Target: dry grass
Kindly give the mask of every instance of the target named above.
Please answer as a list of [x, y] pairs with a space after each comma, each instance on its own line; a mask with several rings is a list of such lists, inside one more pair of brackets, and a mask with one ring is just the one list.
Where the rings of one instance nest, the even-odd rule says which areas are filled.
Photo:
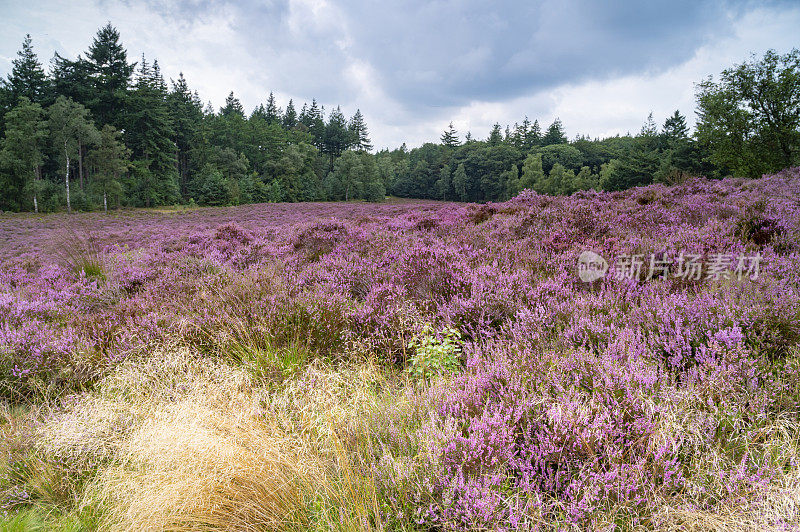
[[[99, 529], [124, 531], [155, 530], [184, 531], [215, 530], [250, 531], [275, 530], [385, 530], [381, 509], [387, 509], [383, 486], [376, 485], [374, 470], [388, 471], [386, 464], [396, 464], [397, 487], [402, 491], [405, 480], [418, 482], [409, 472], [427, 446], [421, 428], [431, 417], [434, 401], [431, 390], [413, 388], [399, 375], [368, 361], [334, 367], [317, 360], [301, 368], [278, 387], [243, 364], [226, 364], [219, 357], [201, 358], [180, 349], [170, 349], [123, 363], [91, 392], [85, 393], [61, 410], [35, 415], [46, 420], [39, 428], [34, 449], [41, 455], [87, 470], [97, 471], [87, 488], [75, 492], [78, 508], [99, 510]], [[800, 474], [794, 464], [800, 463], [800, 426], [794, 419], [776, 418], [762, 428], [764, 434], [747, 443], [774, 463], [788, 465], [766, 488], [737, 503], [726, 502], [705, 506], [699, 491], [663, 498], [652, 494], [646, 521], [628, 525], [637, 530], [788, 530], [800, 523]], [[723, 449], [701, 448], [698, 431], [704, 430], [707, 413], [699, 409], [698, 394], [688, 394], [661, 418], [657, 444], [679, 441], [696, 453], [688, 477], [701, 479], [707, 471], [728, 469], [731, 459]], [[29, 426], [5, 411], [2, 435], [27, 433]], [[612, 525], [636, 509], [613, 507], [597, 520]], [[393, 432], [402, 436], [392, 448]], [[702, 483], [714, 492], [714, 481]], [[713, 512], [692, 508], [711, 507]]]
[[365, 469], [372, 434], [386, 415], [404, 416], [404, 409], [417, 408], [412, 392], [403, 393], [378, 366], [370, 363], [334, 370], [317, 361], [280, 389], [267, 385], [244, 368], [192, 356], [186, 351], [173, 350], [125, 363], [71, 407], [44, 425], [39, 446], [50, 454], [101, 464], [101, 472], [84, 493], [83, 505], [103, 508], [102, 528], [109, 530], [336, 530], [369, 530], [382, 528], [376, 487]]

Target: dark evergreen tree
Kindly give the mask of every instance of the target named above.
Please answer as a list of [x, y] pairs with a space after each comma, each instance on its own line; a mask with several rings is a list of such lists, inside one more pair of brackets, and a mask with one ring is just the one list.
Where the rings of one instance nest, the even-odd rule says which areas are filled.
[[244, 119], [245, 116], [243, 107], [240, 101], [234, 95], [233, 91], [231, 91], [225, 101], [225, 105], [220, 110], [220, 116], [224, 118], [235, 116]]
[[350, 143], [353, 148], [358, 151], [371, 151], [373, 147], [370, 141], [367, 127], [362, 114], [358, 108], [356, 112], [352, 117], [348, 125], [348, 129], [351, 135], [351, 139]]
[[182, 72], [177, 81], [172, 81], [172, 89], [167, 98], [167, 103], [172, 127], [174, 134], [173, 140], [176, 147], [176, 154], [180, 193], [186, 198], [188, 194], [187, 186], [189, 181], [189, 172], [200, 169], [191, 165], [191, 155], [192, 151], [199, 148], [202, 141], [201, 136], [203, 129], [202, 123], [203, 119], [202, 103], [197, 94], [190, 91]]
[[42, 105], [46, 104], [49, 97], [49, 82], [42, 66], [33, 50], [31, 37], [28, 33], [23, 41], [21, 50], [17, 54], [17, 58], [12, 61], [12, 69], [6, 80], [2, 80], [2, 86], [6, 93], [5, 103], [9, 108], [15, 106], [19, 98], [26, 97], [30, 102]]
[[130, 95], [126, 123], [129, 127], [125, 130], [126, 144], [131, 148], [133, 159], [134, 188], [131, 192], [134, 203], [146, 206], [169, 204], [178, 200], [178, 182], [176, 164], [176, 147], [173, 139], [175, 135], [167, 105], [167, 96], [163, 79], [147, 63], [144, 56], [136, 76], [136, 81]]
[[688, 135], [689, 129], [684, 118], [677, 109], [673, 115], [667, 118], [662, 129], [662, 136], [670, 142], [674, 142], [688, 139]]
[[456, 131], [452, 122], [451, 121], [446, 131], [442, 134], [441, 139], [441, 143], [446, 146], [451, 147], [455, 147], [460, 145], [459, 139]]
[[330, 168], [333, 168], [335, 159], [351, 146], [351, 134], [347, 127], [347, 123], [345, 118], [339, 107], [331, 112], [328, 122], [325, 127], [323, 139], [323, 147], [322, 151], [329, 156]]
[[496, 146], [500, 144], [503, 140], [501, 127], [499, 123], [495, 123], [491, 130], [487, 141], [488, 145], [492, 146]]
[[547, 131], [543, 137], [541, 143], [544, 146], [555, 144], [563, 144], [567, 143], [567, 138], [564, 132], [562, 123], [557, 117], [552, 124], [548, 127]]
[[127, 63], [127, 53], [120, 40], [119, 32], [109, 22], [98, 31], [87, 54], [88, 67], [93, 83], [93, 93], [87, 104], [97, 122], [101, 125], [110, 124], [119, 129], [124, 128], [125, 107], [128, 88], [136, 65]]
[[95, 96], [95, 85], [92, 75], [92, 71], [90, 63], [79, 56], [74, 62], [55, 53], [51, 61], [51, 66], [53, 93], [59, 96], [64, 96], [86, 107]]
[[292, 99], [290, 99], [283, 116], [282, 123], [285, 128], [290, 129], [294, 128], [297, 123], [298, 119], [296, 111]]
[[524, 149], [529, 150], [541, 144], [542, 142], [542, 137], [541, 128], [539, 124], [538, 119], [536, 119], [531, 127], [531, 128], [525, 142]]
[[270, 92], [264, 112], [265, 112], [265, 117], [268, 123], [279, 123], [281, 120], [281, 111], [276, 102], [273, 92]]

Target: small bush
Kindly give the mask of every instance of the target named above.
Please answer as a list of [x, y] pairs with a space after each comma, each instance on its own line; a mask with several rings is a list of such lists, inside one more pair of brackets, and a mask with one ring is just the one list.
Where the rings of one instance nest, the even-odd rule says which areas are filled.
[[409, 362], [408, 372], [414, 377], [421, 380], [429, 380], [435, 376], [454, 372], [458, 370], [461, 364], [462, 341], [461, 335], [457, 330], [448, 327], [436, 332], [430, 324], [426, 324], [421, 333], [410, 341], [408, 347], [415, 351]]

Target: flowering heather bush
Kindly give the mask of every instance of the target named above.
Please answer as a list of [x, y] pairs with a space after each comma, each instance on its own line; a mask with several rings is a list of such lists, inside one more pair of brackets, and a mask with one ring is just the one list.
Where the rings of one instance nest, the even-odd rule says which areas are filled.
[[[365, 528], [431, 529], [650, 528], [683, 526], [676, 516], [727, 515], [736, 508], [768, 508], [778, 498], [786, 508], [800, 502], [796, 459], [800, 329], [800, 168], [755, 181], [694, 179], [672, 188], [659, 185], [613, 193], [580, 192], [570, 197], [549, 197], [526, 192], [508, 202], [481, 206], [412, 201], [376, 205], [344, 204], [254, 205], [224, 209], [40, 217], [15, 215], [0, 218], [0, 388], [10, 403], [35, 396], [44, 383], [62, 390], [97, 381], [120, 361], [155, 352], [163, 345], [179, 345], [196, 354], [264, 366], [254, 370], [270, 390], [314, 385], [300, 367], [319, 357], [335, 364], [377, 359], [390, 373], [411, 363], [422, 345], [439, 346], [430, 331], [453, 331], [460, 363], [447, 364], [455, 373], [407, 384], [416, 395], [413, 421], [387, 407], [359, 414], [363, 421], [338, 433], [364, 474], [374, 479], [378, 500]], [[760, 256], [759, 274], [679, 277], [677, 258], [695, 254], [707, 265], [717, 256]], [[86, 264], [102, 264], [102, 276], [64, 262], [51, 246], [75, 234], [92, 243]], [[578, 276], [577, 259], [583, 250], [593, 250], [611, 263], [605, 277], [585, 283]], [[669, 263], [663, 270], [626, 276], [613, 258], [639, 254]], [[765, 511], [760, 527], [796, 526], [798, 515]]]

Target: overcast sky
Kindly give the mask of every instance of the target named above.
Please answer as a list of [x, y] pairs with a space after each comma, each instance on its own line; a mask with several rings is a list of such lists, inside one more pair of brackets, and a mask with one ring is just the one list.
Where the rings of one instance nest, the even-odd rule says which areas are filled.
[[651, 110], [659, 124], [677, 108], [694, 120], [694, 83], [771, 48], [783, 53], [800, 45], [800, 2], [655, 1], [623, 0], [606, 2], [537, 0], [509, 1], [248, 0], [233, 2], [218, 0], [43, 0], [0, 0], [0, 75], [6, 75], [26, 33], [31, 33], [35, 50], [46, 67], [55, 51], [72, 58], [85, 52], [98, 28], [109, 21], [119, 29], [131, 61], [157, 58], [166, 78], [175, 78], [182, 70], [191, 88], [218, 108], [232, 89], [249, 112], [274, 91], [282, 107], [293, 97], [298, 106], [314, 97], [329, 110], [339, 104], [349, 118], [359, 107], [366, 118], [375, 147], [414, 146], [437, 139], [451, 120], [461, 136], [470, 130], [475, 138], [486, 138], [493, 122], [512, 125], [526, 115], [545, 126], [559, 116], [571, 138], [579, 133], [597, 137], [638, 131]]

